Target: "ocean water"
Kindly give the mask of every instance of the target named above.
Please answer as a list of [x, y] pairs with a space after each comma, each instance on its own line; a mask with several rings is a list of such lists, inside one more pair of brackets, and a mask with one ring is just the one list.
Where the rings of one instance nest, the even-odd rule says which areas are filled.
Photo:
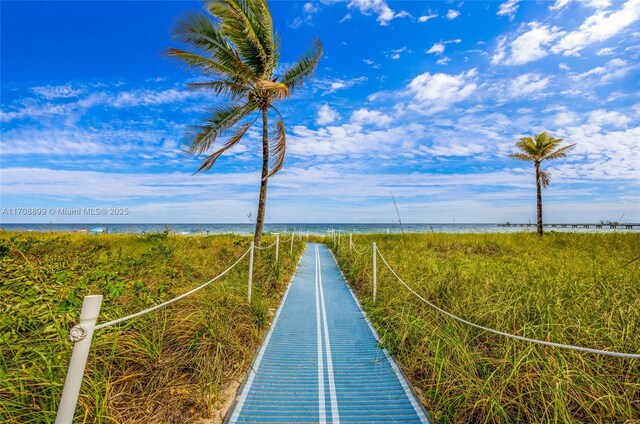
[[[301, 231], [305, 233], [324, 235], [328, 234], [331, 230], [339, 231], [343, 234], [352, 233], [427, 233], [431, 232], [440, 233], [498, 233], [521, 232], [536, 232], [536, 225], [524, 226], [504, 226], [504, 224], [401, 224], [344, 224], [337, 223], [317, 224], [275, 224], [267, 223], [264, 228], [265, 233], [289, 233], [293, 231]], [[0, 224], [0, 228], [8, 231], [69, 232], [88, 231], [95, 228], [104, 228], [109, 234], [120, 234], [124, 233], [141, 234], [165, 231], [168, 227], [170, 233], [187, 235], [232, 233], [237, 234], [254, 234], [254, 224], [246, 224]], [[574, 228], [568, 223], [565, 228], [558, 224], [554, 227], [545, 225], [545, 231], [598, 233], [605, 232], [640, 232], [640, 225], [634, 225], [632, 229], [625, 229], [623, 225], [613, 229], [606, 223], [600, 229], [592, 225], [588, 228]]]

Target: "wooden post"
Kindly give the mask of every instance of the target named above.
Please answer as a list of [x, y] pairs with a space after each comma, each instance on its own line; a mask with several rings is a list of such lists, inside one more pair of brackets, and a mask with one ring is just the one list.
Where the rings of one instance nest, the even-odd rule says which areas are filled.
[[249, 270], [248, 281], [248, 301], [251, 302], [252, 294], [252, 282], [253, 272], [254, 256], [255, 244], [252, 243], [250, 254]]
[[71, 340], [75, 342], [70, 360], [62, 394], [56, 417], [55, 424], [69, 424], [73, 422], [77, 400], [80, 390], [93, 335], [95, 325], [101, 307], [102, 299], [102, 295], [92, 295], [84, 297], [80, 317], [80, 323], [72, 328], [70, 334]]
[[377, 258], [377, 249], [376, 244], [377, 243], [373, 242], [372, 250], [373, 256], [373, 300], [374, 304], [376, 302], [377, 288], [377, 262], [376, 264]]

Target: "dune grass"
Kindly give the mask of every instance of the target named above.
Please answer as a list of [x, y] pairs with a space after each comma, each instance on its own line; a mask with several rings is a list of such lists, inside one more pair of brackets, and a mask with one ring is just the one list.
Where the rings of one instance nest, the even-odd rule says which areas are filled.
[[[1, 339], [0, 388], [0, 423], [34, 423], [53, 422], [72, 346], [68, 338], [69, 329], [77, 322], [83, 296], [89, 294], [104, 294], [99, 323], [135, 312], [172, 298], [214, 277], [234, 262], [250, 245], [250, 238], [230, 235], [180, 237], [163, 234], [137, 235], [92, 235], [0, 232], [0, 335]], [[244, 260], [221, 280], [190, 296], [166, 307], [114, 327], [98, 330], [95, 335], [76, 412], [77, 422], [114, 423], [181, 423], [213, 418], [222, 404], [235, 394], [233, 383], [243, 378], [268, 326], [273, 312], [294, 270], [304, 244], [296, 239], [292, 255], [289, 244], [281, 245], [279, 266], [274, 265], [274, 249], [256, 253], [253, 303], [246, 301], [248, 259]], [[272, 243], [273, 237], [266, 236], [262, 245]]]
[[[424, 297], [446, 310], [478, 324], [519, 335], [562, 343], [640, 354], [640, 234], [592, 234], [550, 233], [542, 238], [530, 233], [515, 234], [446, 234], [354, 236], [354, 243], [361, 252], [375, 240], [379, 249], [402, 279]], [[435, 423], [469, 423], [542, 422], [565, 423], [630, 423], [640, 421], [640, 361], [587, 354], [536, 345], [483, 332], [452, 320], [427, 306], [403, 288], [378, 258], [378, 295], [376, 304], [372, 302], [372, 250], [360, 256], [349, 250], [348, 237], [342, 236], [340, 248], [333, 243], [332, 248], [345, 275], [355, 289], [387, 348], [396, 358], [420, 394]]]

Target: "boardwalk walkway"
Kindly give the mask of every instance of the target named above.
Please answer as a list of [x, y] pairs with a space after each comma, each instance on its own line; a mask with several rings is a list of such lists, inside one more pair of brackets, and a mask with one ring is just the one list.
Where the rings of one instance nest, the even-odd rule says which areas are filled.
[[426, 414], [392, 359], [378, 345], [375, 333], [343, 278], [327, 246], [308, 243], [293, 281], [283, 299], [272, 326], [227, 417], [228, 423], [369, 423], [398, 422], [409, 423], [427, 423]]

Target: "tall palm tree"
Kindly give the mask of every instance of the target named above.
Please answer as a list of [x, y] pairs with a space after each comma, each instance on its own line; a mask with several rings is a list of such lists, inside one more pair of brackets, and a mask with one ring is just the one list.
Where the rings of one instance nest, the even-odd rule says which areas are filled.
[[509, 155], [510, 158], [526, 161], [530, 161], [534, 162], [536, 173], [537, 205], [537, 231], [539, 236], [543, 236], [542, 211], [542, 187], [547, 188], [550, 182], [550, 174], [541, 169], [541, 161], [562, 158], [566, 157], [568, 152], [576, 146], [576, 144], [560, 147], [562, 139], [556, 139], [546, 132], [542, 132], [533, 137], [523, 137], [514, 145], [522, 152]]
[[[279, 64], [280, 40], [273, 28], [272, 17], [266, 0], [205, 0], [205, 8], [208, 13], [192, 13], [179, 21], [174, 33], [177, 39], [190, 45], [194, 52], [170, 47], [165, 55], [182, 60], [188, 69], [195, 69], [212, 80], [193, 83], [188, 87], [227, 96], [230, 104], [213, 108], [203, 125], [197, 127], [190, 149], [190, 154], [199, 155], [208, 152], [216, 140], [233, 127], [234, 132], [222, 146], [208, 155], [196, 172], [209, 170], [223, 153], [240, 142], [251, 126], [262, 117], [262, 168], [258, 210], [256, 220], [254, 243], [260, 245], [265, 214], [268, 179], [283, 167], [286, 148], [286, 137], [284, 121], [274, 103], [287, 97], [313, 74], [323, 53], [322, 43], [316, 39], [311, 49], [295, 64], [275, 75]], [[275, 112], [278, 118], [270, 146], [268, 115], [270, 111]]]

